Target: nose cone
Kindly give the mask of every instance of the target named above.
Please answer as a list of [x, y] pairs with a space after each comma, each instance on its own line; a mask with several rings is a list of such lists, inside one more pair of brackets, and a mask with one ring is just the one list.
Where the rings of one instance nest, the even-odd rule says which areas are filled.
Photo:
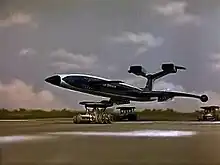
[[54, 75], [56, 76], [52, 76], [45, 79], [45, 82], [49, 83], [53, 85], [59, 86], [61, 82], [61, 77], [58, 75]]

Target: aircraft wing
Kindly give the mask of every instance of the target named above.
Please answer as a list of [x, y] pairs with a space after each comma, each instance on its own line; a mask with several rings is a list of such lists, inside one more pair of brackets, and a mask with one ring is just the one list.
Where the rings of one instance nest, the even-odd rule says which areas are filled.
[[181, 92], [177, 92], [161, 91], [151, 91], [153, 92], [148, 92], [146, 93], [150, 94], [151, 97], [158, 97], [158, 101], [166, 101], [175, 97], [182, 97], [195, 98], [199, 99], [203, 102], [207, 102], [208, 101], [208, 97], [205, 95], [198, 95], [187, 93]]

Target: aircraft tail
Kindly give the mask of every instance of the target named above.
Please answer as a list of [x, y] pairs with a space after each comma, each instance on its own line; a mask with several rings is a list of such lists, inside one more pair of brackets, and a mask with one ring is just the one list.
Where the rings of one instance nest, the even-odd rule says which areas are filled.
[[141, 66], [131, 66], [128, 72], [131, 73], [132, 73], [139, 76], [145, 77], [147, 80], [147, 82], [144, 88], [143, 89], [142, 87], [143, 91], [152, 91], [153, 87], [153, 85], [154, 81], [169, 74], [173, 73], [177, 73], [178, 70], [186, 70], [186, 68], [181, 66], [176, 66], [172, 63], [168, 63], [166, 64], [162, 64], [162, 65], [161, 69], [163, 70], [153, 74], [147, 74], [145, 69]]

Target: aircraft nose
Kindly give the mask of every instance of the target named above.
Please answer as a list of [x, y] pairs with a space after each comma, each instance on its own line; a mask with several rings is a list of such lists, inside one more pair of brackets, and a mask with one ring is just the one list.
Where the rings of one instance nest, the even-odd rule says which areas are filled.
[[55, 85], [59, 86], [61, 82], [61, 77], [58, 75], [54, 75], [56, 76], [52, 76], [45, 79], [45, 82]]

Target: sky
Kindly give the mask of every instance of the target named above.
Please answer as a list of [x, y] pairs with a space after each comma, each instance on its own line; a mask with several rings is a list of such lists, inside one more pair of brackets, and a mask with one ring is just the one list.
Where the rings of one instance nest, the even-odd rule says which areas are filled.
[[45, 77], [58, 73], [87, 73], [111, 79], [119, 79], [142, 88], [145, 84], [145, 80], [130, 74], [127, 72], [130, 65], [141, 64], [150, 73], [158, 71], [162, 63], [170, 62], [187, 67], [186, 71], [179, 72], [175, 75], [170, 75], [158, 80], [153, 89], [163, 89], [188, 92], [199, 94], [206, 94], [210, 97], [206, 104], [194, 99], [178, 99], [164, 103], [131, 103], [139, 107], [162, 108], [173, 108], [179, 111], [193, 111], [203, 105], [220, 105], [220, 59], [220, 35], [219, 31], [220, 23], [220, 1], [214, 0], [173, 1], [169, 0], [75, 0], [40, 0], [36, 1], [30, 0], [6, 0], [0, 2], [0, 98], [0, 107], [5, 108], [62, 108], [83, 109], [78, 105], [79, 101], [93, 100], [98, 101], [104, 98], [70, 91], [54, 87], [44, 82]]

